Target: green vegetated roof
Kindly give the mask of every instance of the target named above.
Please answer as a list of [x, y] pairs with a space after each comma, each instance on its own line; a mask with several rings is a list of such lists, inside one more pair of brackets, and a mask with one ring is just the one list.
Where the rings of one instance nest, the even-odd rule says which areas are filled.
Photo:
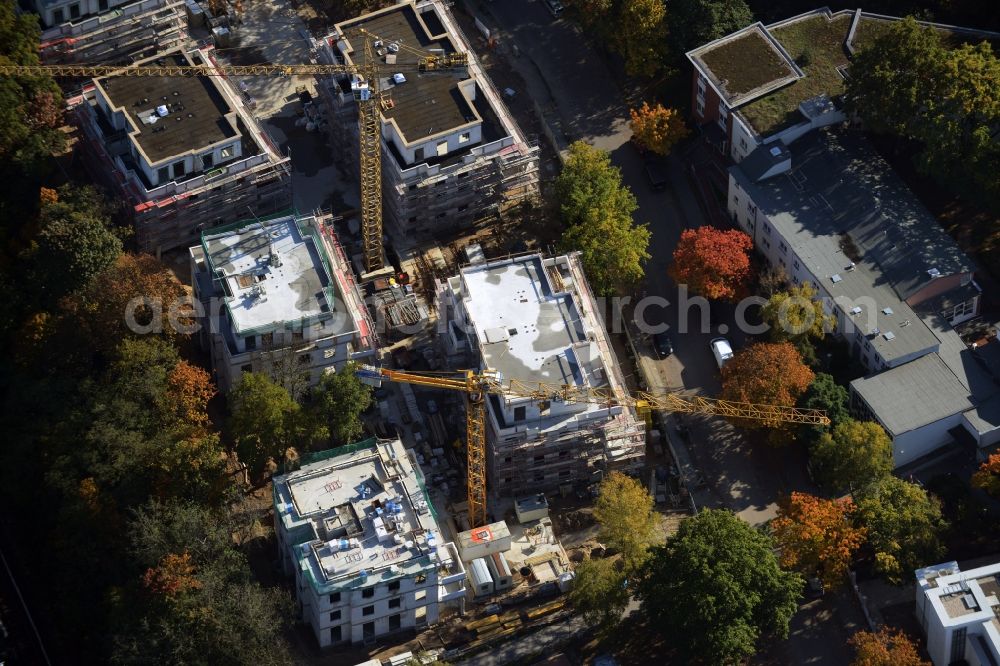
[[753, 30], [738, 38], [724, 42], [704, 52], [698, 56], [731, 98], [738, 97], [776, 80], [791, 76], [795, 73], [788, 65], [775, 48], [760, 32]]
[[839, 15], [832, 18], [819, 14], [768, 29], [804, 72], [805, 76], [782, 88], [755, 100], [740, 108], [741, 113], [759, 134], [766, 136], [803, 120], [797, 108], [801, 102], [823, 94], [832, 99], [840, 95], [844, 88], [844, 80], [838, 68], [848, 64], [848, 54], [844, 45], [853, 19], [849, 14]]
[[[864, 48], [877, 38], [885, 34], [900, 19], [892, 18], [881, 18], [863, 15], [855, 32], [852, 43], [855, 52]], [[952, 29], [945, 27], [937, 27], [938, 31], [942, 36], [946, 45], [955, 48], [967, 43], [974, 45], [986, 40], [996, 53], [1000, 53], [1000, 39], [992, 39], [987, 36], [976, 34], [972, 31], [964, 31], [960, 28]]]

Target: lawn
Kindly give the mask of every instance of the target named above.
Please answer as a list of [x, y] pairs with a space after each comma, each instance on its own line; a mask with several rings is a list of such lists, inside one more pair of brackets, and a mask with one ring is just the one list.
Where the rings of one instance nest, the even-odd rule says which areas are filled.
[[752, 31], [737, 39], [725, 42], [700, 54], [699, 58], [712, 73], [726, 92], [732, 102], [737, 98], [774, 81], [793, 75], [793, 71], [769, 41], [757, 31]]
[[844, 87], [844, 80], [837, 68], [847, 64], [849, 59], [844, 45], [851, 22], [851, 16], [838, 16], [830, 20], [825, 16], [818, 15], [770, 30], [772, 34], [804, 72], [806, 76], [783, 88], [754, 101], [741, 108], [741, 112], [757, 132], [764, 137], [804, 119], [798, 111], [799, 103], [824, 93], [832, 99], [841, 94]]

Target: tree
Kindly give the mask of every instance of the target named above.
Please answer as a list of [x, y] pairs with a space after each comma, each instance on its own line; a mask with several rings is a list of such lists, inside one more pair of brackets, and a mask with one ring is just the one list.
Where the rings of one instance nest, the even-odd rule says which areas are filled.
[[831, 422], [830, 426], [812, 425], [803, 426], [800, 430], [800, 440], [812, 447], [819, 439], [822, 434], [829, 432], [830, 428], [850, 417], [848, 392], [846, 388], [837, 383], [831, 375], [824, 373], [817, 373], [814, 380], [804, 394], [800, 398], [798, 403], [801, 408], [821, 410], [825, 412]]
[[240, 380], [232, 389], [229, 398], [232, 415], [229, 424], [229, 429], [241, 460], [257, 475], [263, 471], [269, 459], [280, 461], [286, 449], [294, 445], [303, 428], [303, 417], [301, 407], [292, 398], [285, 388], [277, 384], [265, 373], [249, 372], [243, 374]]
[[945, 551], [940, 539], [947, 527], [946, 521], [942, 518], [940, 502], [919, 486], [893, 476], [885, 476], [875, 485], [866, 489], [858, 502], [856, 518], [857, 522], [866, 528], [868, 540], [875, 553], [877, 569], [893, 583], [899, 584], [905, 572], [911, 572], [929, 562], [938, 561]]
[[739, 30], [751, 24], [754, 20], [754, 15], [744, 0], [671, 0], [666, 17], [668, 32], [668, 42], [674, 55], [678, 59], [683, 58], [685, 53], [697, 47]]
[[600, 484], [599, 494], [594, 507], [594, 516], [600, 526], [599, 538], [622, 553], [626, 576], [638, 568], [646, 558], [649, 548], [655, 540], [658, 514], [654, 511], [654, 501], [643, 485], [634, 479], [619, 472], [611, 472]]
[[1000, 453], [996, 453], [989, 456], [988, 460], [983, 463], [973, 475], [971, 481], [973, 486], [984, 490], [992, 496], [1000, 498]]
[[839, 422], [832, 431], [822, 434], [811, 450], [811, 459], [816, 468], [816, 472], [826, 487], [832, 491], [859, 490], [890, 475], [894, 467], [892, 442], [882, 427], [877, 422], [862, 422], [851, 419], [846, 419]]
[[765, 637], [787, 638], [789, 620], [796, 611], [804, 582], [799, 575], [781, 570], [774, 554], [772, 541], [727, 510], [706, 509], [682, 522], [677, 534], [667, 539], [666, 545], [654, 549], [636, 589], [643, 610], [678, 652], [676, 663], [686, 663], [705, 659], [708, 654], [715, 663], [733, 663], [755, 654], [758, 640]]
[[[722, 369], [723, 386], [721, 397], [726, 400], [784, 406], [793, 406], [813, 381], [815, 375], [802, 361], [798, 351], [789, 342], [779, 343], [756, 343], [737, 353]], [[739, 419], [739, 423], [747, 427], [777, 427], [781, 425], [780, 421]]]
[[39, 230], [32, 248], [26, 255], [31, 276], [29, 282], [39, 298], [53, 300], [77, 290], [113, 264], [122, 251], [122, 241], [112, 232], [103, 198], [91, 187], [74, 187], [66, 185], [56, 191], [48, 190], [56, 196], [44, 196], [39, 218]]
[[186, 361], [179, 361], [170, 371], [167, 377], [168, 388], [165, 396], [168, 403], [167, 408], [178, 416], [182, 420], [195, 426], [206, 426], [209, 421], [207, 409], [208, 402], [218, 393], [212, 381], [210, 375], [202, 368], [192, 365]]
[[931, 666], [930, 662], [921, 659], [914, 643], [901, 631], [893, 631], [887, 628], [882, 628], [878, 632], [858, 631], [849, 641], [856, 651], [854, 659], [850, 666]]
[[788, 340], [794, 342], [809, 338], [821, 341], [825, 336], [826, 331], [834, 325], [836, 319], [825, 312], [822, 302], [817, 299], [817, 290], [808, 281], [773, 294], [762, 308], [762, 319], [769, 325], [772, 339], [776, 341]]
[[703, 226], [693, 230], [684, 230], [673, 254], [674, 262], [670, 271], [677, 284], [685, 284], [694, 293], [710, 299], [737, 300], [745, 291], [745, 286], [751, 275], [749, 252], [753, 246], [751, 238], [740, 230], [722, 230], [709, 226]]
[[658, 103], [654, 106], [649, 106], [648, 102], [643, 102], [643, 106], [638, 109], [630, 109], [631, 122], [630, 126], [633, 133], [633, 140], [642, 147], [653, 152], [664, 156], [670, 153], [675, 144], [689, 135], [690, 131], [687, 127], [680, 113], [674, 109], [669, 109]]
[[816, 575], [830, 588], [838, 587], [844, 582], [852, 556], [864, 542], [866, 529], [852, 526], [850, 519], [856, 509], [851, 499], [827, 500], [804, 493], [793, 492], [790, 497], [780, 503], [777, 516], [770, 525], [777, 546], [781, 549], [781, 566], [797, 569], [807, 575]]
[[610, 154], [581, 142], [576, 142], [570, 146], [566, 162], [556, 182], [556, 191], [561, 204], [561, 216], [567, 228], [560, 242], [562, 251], [580, 250], [584, 269], [595, 292], [605, 295], [634, 284], [644, 277], [643, 262], [650, 257], [647, 250], [651, 233], [645, 226], [636, 226], [631, 217], [637, 206], [634, 195], [622, 184], [620, 171], [610, 163]]
[[310, 414], [320, 423], [324, 425], [335, 445], [343, 445], [353, 441], [364, 431], [360, 416], [372, 403], [372, 388], [361, 382], [355, 373], [355, 363], [349, 363], [337, 372], [328, 372], [323, 375], [317, 386], [313, 388], [309, 405]]
[[584, 560], [575, 570], [575, 576], [570, 594], [570, 600], [573, 606], [582, 613], [588, 622], [595, 623], [606, 629], [618, 623], [629, 600], [629, 593], [624, 572], [617, 566], [617, 561], [609, 558]]
[[610, 42], [616, 52], [624, 58], [627, 75], [639, 77], [653, 77], [665, 67], [663, 48], [665, 41], [665, 22], [666, 8], [663, 0], [619, 0], [616, 26]]

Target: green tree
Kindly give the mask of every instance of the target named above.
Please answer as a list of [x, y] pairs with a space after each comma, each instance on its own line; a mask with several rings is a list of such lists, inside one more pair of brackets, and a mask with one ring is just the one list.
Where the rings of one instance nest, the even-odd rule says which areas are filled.
[[582, 613], [588, 622], [595, 623], [606, 629], [617, 624], [629, 600], [629, 594], [626, 584], [626, 577], [615, 559], [606, 558], [585, 560], [575, 569], [575, 576], [570, 594], [570, 601], [576, 609]]
[[311, 416], [324, 427], [336, 446], [353, 442], [363, 431], [363, 425], [360, 416], [372, 403], [372, 388], [361, 382], [355, 373], [356, 365], [352, 362], [337, 372], [328, 372], [324, 374], [317, 386], [312, 389], [308, 410]]
[[899, 584], [905, 574], [929, 562], [937, 561], [945, 553], [941, 539], [948, 525], [942, 516], [940, 501], [919, 486], [893, 476], [886, 476], [877, 483], [863, 491], [857, 505], [856, 521], [867, 528], [869, 542], [875, 553], [877, 569], [893, 583]]
[[894, 466], [892, 442], [879, 424], [874, 422], [863, 422], [847, 419], [838, 423], [830, 432], [822, 434], [811, 450], [810, 455], [817, 474], [825, 486], [833, 492], [851, 489], [859, 490], [890, 475]]
[[830, 426], [803, 426], [800, 432], [800, 440], [812, 448], [822, 435], [841, 422], [850, 417], [848, 392], [846, 388], [836, 382], [831, 375], [824, 373], [818, 373], [806, 391], [800, 398], [798, 404], [801, 408], [823, 410], [831, 420]]
[[715, 663], [734, 663], [754, 655], [760, 638], [787, 638], [789, 620], [795, 612], [804, 583], [799, 575], [780, 570], [771, 540], [728, 511], [707, 509], [681, 523], [678, 533], [668, 539], [665, 546], [655, 548], [636, 591], [643, 610], [677, 652], [676, 663], [703, 661], [709, 654]]
[[112, 230], [103, 198], [91, 187], [75, 187], [66, 184], [58, 190], [58, 199], [43, 202], [39, 217], [39, 229], [35, 243], [28, 257], [31, 275], [29, 284], [35, 288], [39, 298], [57, 299], [80, 288], [113, 264], [122, 251], [122, 242]]
[[299, 436], [303, 435], [305, 419], [301, 408], [284, 387], [276, 383], [266, 373], [251, 372], [243, 374], [240, 380], [233, 388], [229, 396], [231, 415], [229, 429], [240, 458], [256, 475], [264, 470], [269, 459], [281, 461], [287, 449], [295, 445]]
[[658, 519], [653, 499], [642, 484], [633, 478], [618, 472], [611, 472], [600, 484], [599, 494], [594, 507], [594, 516], [600, 526], [599, 538], [620, 552], [625, 566], [625, 573], [629, 574], [637, 569], [646, 558], [650, 547], [656, 539]]
[[651, 234], [646, 226], [634, 224], [631, 216], [637, 206], [634, 195], [622, 184], [620, 171], [610, 163], [610, 154], [581, 142], [576, 142], [570, 146], [570, 153], [556, 183], [556, 188], [561, 205], [561, 216], [567, 228], [560, 242], [562, 251], [581, 251], [581, 260], [589, 281], [595, 292], [606, 295], [635, 284], [644, 277], [643, 264], [649, 257], [648, 247]]
[[671, 0], [666, 17], [668, 33], [668, 42], [675, 57], [680, 60], [690, 50], [741, 29], [753, 23], [754, 19], [752, 11], [744, 0]]

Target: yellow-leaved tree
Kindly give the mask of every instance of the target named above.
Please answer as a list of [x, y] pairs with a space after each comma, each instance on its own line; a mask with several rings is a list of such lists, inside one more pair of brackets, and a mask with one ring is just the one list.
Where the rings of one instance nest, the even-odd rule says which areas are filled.
[[630, 109], [633, 140], [644, 148], [661, 155], [667, 155], [676, 143], [689, 135], [690, 131], [687, 127], [678, 110], [664, 107], [661, 103], [651, 106], [646, 102], [639, 109]]

